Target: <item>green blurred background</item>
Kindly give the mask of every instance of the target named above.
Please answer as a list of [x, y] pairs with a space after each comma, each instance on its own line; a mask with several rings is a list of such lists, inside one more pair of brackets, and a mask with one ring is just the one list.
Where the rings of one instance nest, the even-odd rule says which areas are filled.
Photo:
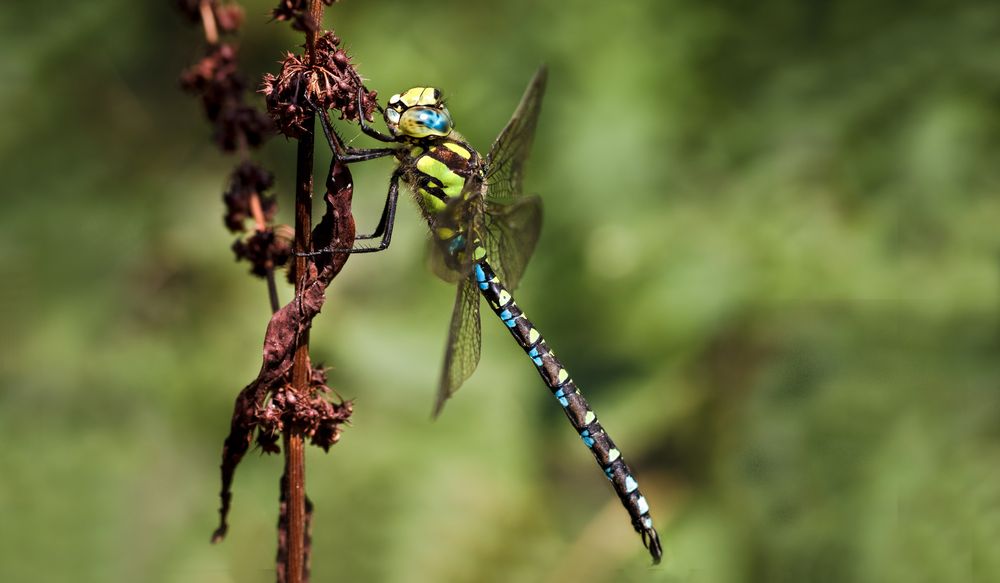
[[[316, 504], [313, 581], [486, 582], [1000, 581], [1000, 328], [1000, 4], [984, 2], [654, 1], [350, 1], [328, 9], [328, 18], [381, 98], [418, 83], [442, 87], [459, 129], [484, 150], [502, 127], [538, 62], [550, 65], [550, 83], [527, 183], [546, 200], [546, 227], [518, 298], [561, 356], [639, 475], [664, 541], [665, 562], [652, 569], [624, 511], [531, 366], [498, 323], [485, 319], [483, 363], [436, 423], [429, 419], [454, 292], [424, 269], [425, 228], [411, 203], [402, 210], [389, 252], [353, 258], [333, 286], [313, 333], [314, 358], [331, 365], [331, 385], [357, 403], [353, 425], [330, 455], [308, 454], [308, 491]], [[216, 521], [219, 457], [235, 395], [256, 373], [268, 310], [265, 285], [232, 260], [219, 197], [234, 161], [214, 150], [198, 102], [177, 89], [178, 71], [201, 56], [201, 37], [164, 2], [7, 3], [0, 14], [0, 148], [4, 204], [0, 222], [4, 348], [0, 353], [0, 581], [272, 582], [280, 457], [249, 456], [238, 470], [229, 538], [215, 547], [207, 541]], [[266, 23], [271, 1], [244, 1], [243, 67], [254, 80], [302, 40], [285, 26]], [[359, 225], [375, 225], [391, 163], [383, 160], [355, 168]], [[289, 221], [295, 144], [276, 137], [259, 156], [277, 175], [283, 221]]]

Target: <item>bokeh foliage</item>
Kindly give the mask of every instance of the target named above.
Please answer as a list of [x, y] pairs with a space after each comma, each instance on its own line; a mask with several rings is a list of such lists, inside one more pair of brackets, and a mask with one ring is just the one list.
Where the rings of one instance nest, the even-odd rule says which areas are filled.
[[[755, 1], [496, 2], [348, 0], [327, 15], [382, 98], [417, 83], [441, 86], [460, 130], [486, 149], [539, 61], [550, 63], [550, 85], [528, 181], [546, 200], [546, 226], [519, 295], [636, 469], [664, 538], [665, 564], [649, 570], [642, 548], [603, 478], [526, 361], [498, 324], [486, 321], [481, 369], [433, 424], [429, 417], [453, 293], [424, 269], [424, 228], [412, 206], [402, 211], [391, 251], [350, 260], [312, 334], [316, 357], [332, 365], [331, 384], [357, 403], [354, 424], [329, 456], [310, 452], [307, 487], [317, 506], [314, 567], [316, 581], [1000, 581], [1000, 337], [997, 326], [1000, 280], [1000, 5], [986, 2]], [[230, 259], [219, 194], [232, 161], [214, 152], [196, 103], [176, 90], [176, 74], [199, 55], [199, 37], [161, 2], [104, 1], [0, 8], [0, 159], [4, 161], [0, 257], [5, 348], [0, 354], [0, 581], [264, 582], [272, 579], [279, 458], [248, 459], [238, 472], [230, 536], [220, 547], [208, 545], [217, 506], [218, 457], [236, 391], [256, 373], [267, 305], [265, 288]], [[269, 69], [301, 37], [265, 22], [269, 2], [254, 0], [248, 7], [242, 58], [254, 77]], [[374, 224], [390, 167], [386, 160], [356, 168], [358, 221]], [[293, 144], [275, 138], [264, 150], [289, 217]]]

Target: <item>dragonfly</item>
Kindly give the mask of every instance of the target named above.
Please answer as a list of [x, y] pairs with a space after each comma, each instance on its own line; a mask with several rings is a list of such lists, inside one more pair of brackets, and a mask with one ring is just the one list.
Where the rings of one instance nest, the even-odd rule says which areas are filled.
[[442, 373], [433, 412], [437, 417], [445, 403], [472, 374], [480, 361], [481, 334], [480, 305], [481, 296], [531, 360], [543, 380], [612, 485], [655, 564], [661, 560], [662, 550], [646, 498], [640, 492], [636, 478], [566, 369], [512, 296], [536, 245], [541, 227], [541, 205], [539, 197], [523, 193], [524, 166], [531, 150], [547, 79], [547, 70], [544, 65], [536, 71], [514, 113], [484, 158], [456, 130], [439, 88], [415, 87], [390, 97], [385, 108], [381, 108], [388, 135], [369, 126], [361, 115], [360, 124], [363, 133], [392, 147], [360, 149], [346, 147], [335, 132], [326, 111], [317, 107], [326, 139], [341, 162], [350, 163], [393, 155], [398, 163], [390, 179], [383, 212], [374, 232], [356, 239], [379, 241], [375, 246], [358, 246], [348, 249], [329, 247], [304, 254], [367, 253], [382, 251], [390, 245], [401, 181], [411, 190], [432, 234], [431, 266], [437, 275], [457, 285]]

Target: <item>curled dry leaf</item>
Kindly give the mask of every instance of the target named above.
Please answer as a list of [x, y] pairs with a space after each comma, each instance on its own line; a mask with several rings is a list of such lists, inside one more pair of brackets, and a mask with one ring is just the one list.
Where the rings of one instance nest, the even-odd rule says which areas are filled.
[[[273, 314], [265, 334], [262, 365], [256, 378], [239, 393], [236, 400], [229, 434], [224, 443], [221, 468], [222, 479], [220, 521], [212, 539], [214, 543], [224, 538], [228, 528], [227, 518], [231, 500], [231, 487], [235, 469], [247, 451], [263, 418], [268, 423], [275, 423], [273, 416], [261, 415], [268, 396], [279, 394], [288, 382], [298, 338], [310, 328], [312, 320], [320, 311], [325, 301], [325, 289], [343, 267], [350, 255], [346, 254], [319, 255], [316, 262], [310, 265], [308, 279], [292, 301]], [[354, 244], [355, 226], [351, 210], [353, 183], [349, 169], [334, 159], [327, 184], [327, 192], [324, 198], [326, 212], [313, 231], [313, 241], [318, 246], [336, 245], [346, 247]], [[325, 376], [314, 372], [312, 377], [317, 396], [308, 398], [301, 413], [313, 426], [312, 442], [327, 448], [339, 439], [339, 426], [348, 419], [352, 410], [349, 402], [335, 404], [323, 398], [325, 405], [315, 401], [326, 391]], [[261, 446], [265, 451], [277, 442]], [[283, 423], [282, 415], [275, 412]]]

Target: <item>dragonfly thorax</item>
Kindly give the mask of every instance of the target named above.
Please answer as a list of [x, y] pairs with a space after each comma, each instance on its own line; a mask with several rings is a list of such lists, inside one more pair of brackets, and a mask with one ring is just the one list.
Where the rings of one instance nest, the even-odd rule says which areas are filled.
[[446, 137], [453, 131], [453, 124], [449, 113], [443, 102], [440, 90], [428, 87], [416, 87], [391, 97], [384, 114], [386, 125], [394, 137], [406, 140], [419, 141], [432, 140]]

